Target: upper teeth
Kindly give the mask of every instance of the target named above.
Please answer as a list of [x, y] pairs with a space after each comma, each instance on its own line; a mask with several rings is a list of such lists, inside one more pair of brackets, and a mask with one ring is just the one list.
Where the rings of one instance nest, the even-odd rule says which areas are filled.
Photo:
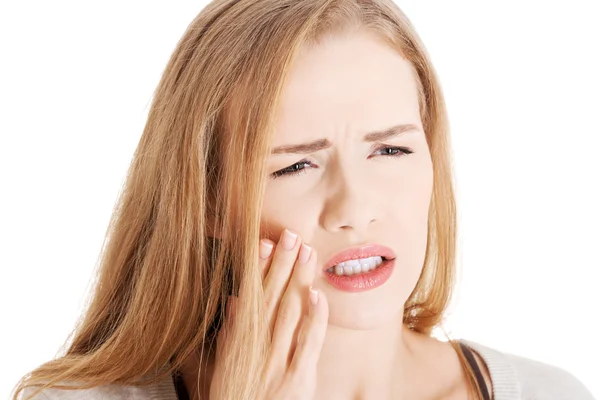
[[337, 275], [350, 275], [357, 274], [363, 272], [367, 272], [374, 269], [384, 262], [381, 256], [374, 256], [372, 257], [350, 260], [346, 261], [336, 265], [328, 269], [327, 268], [327, 272], [334, 273]]

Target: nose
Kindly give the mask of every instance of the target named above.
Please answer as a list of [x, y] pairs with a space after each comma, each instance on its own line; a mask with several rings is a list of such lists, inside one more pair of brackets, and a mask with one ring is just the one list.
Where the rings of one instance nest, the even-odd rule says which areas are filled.
[[328, 186], [326, 200], [323, 206], [321, 217], [321, 224], [326, 231], [333, 233], [344, 231], [352, 231], [360, 239], [366, 238], [368, 229], [372, 223], [378, 220], [378, 213], [383, 212], [376, 202], [382, 191], [375, 189], [372, 178], [370, 184], [368, 178], [361, 175], [359, 171], [354, 170], [350, 173], [338, 174], [332, 178]]

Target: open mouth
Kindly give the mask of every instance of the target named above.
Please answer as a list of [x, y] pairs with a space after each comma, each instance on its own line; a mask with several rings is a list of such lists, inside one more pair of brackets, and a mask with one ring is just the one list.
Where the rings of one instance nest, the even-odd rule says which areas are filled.
[[387, 261], [389, 260], [382, 256], [372, 256], [372, 257], [350, 260], [338, 264], [326, 270], [327, 273], [342, 276], [350, 276], [362, 274], [366, 274], [377, 269]]

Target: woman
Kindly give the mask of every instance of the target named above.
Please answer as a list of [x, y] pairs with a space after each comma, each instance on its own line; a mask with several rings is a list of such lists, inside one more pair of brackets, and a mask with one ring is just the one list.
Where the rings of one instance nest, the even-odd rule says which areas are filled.
[[405, 15], [389, 0], [216, 0], [196, 17], [178, 44], [159, 85], [127, 181], [112, 220], [93, 300], [65, 355], [40, 366], [20, 382], [14, 397], [46, 399], [86, 398], [189, 399], [516, 399], [520, 398], [589, 399], [593, 398], [575, 377], [560, 369], [465, 340], [440, 341], [430, 336], [433, 328], [440, 325], [454, 287], [456, 224], [446, 112], [440, 87], [426, 51]]

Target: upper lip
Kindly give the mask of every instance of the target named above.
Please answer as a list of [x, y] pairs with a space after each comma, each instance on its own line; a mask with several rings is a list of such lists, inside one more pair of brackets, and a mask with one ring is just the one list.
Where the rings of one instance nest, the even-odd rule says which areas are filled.
[[395, 252], [389, 247], [377, 244], [371, 244], [365, 246], [353, 247], [343, 250], [331, 257], [325, 264], [323, 270], [326, 270], [342, 262], [354, 259], [366, 258], [376, 256], [380, 256], [386, 259], [390, 260], [395, 258]]

